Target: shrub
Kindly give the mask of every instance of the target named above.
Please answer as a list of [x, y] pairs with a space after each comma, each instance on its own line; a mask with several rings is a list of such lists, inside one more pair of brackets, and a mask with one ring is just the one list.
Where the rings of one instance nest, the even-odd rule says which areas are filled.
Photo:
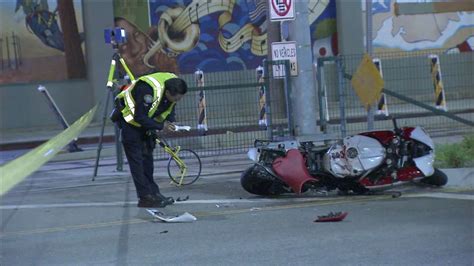
[[467, 155], [474, 159], [474, 134], [470, 134], [472, 135], [465, 136], [462, 142], [463, 148], [466, 149], [467, 153], [468, 153]]
[[436, 154], [435, 167], [442, 168], [449, 168], [470, 167], [474, 166], [474, 135], [469, 135], [464, 137], [463, 141], [459, 143], [449, 144], [442, 144], [436, 146]]

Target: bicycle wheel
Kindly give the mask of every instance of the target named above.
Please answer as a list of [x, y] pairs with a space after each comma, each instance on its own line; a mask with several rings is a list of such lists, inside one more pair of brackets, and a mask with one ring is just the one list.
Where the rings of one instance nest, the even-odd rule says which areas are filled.
[[179, 185], [188, 185], [193, 183], [200, 177], [202, 166], [201, 161], [198, 155], [193, 151], [189, 149], [183, 149], [179, 151], [178, 158], [180, 160], [184, 163], [186, 170], [183, 177], [183, 169], [175, 158], [171, 157], [168, 162], [168, 168], [167, 166], [169, 176], [171, 180], [175, 183]]

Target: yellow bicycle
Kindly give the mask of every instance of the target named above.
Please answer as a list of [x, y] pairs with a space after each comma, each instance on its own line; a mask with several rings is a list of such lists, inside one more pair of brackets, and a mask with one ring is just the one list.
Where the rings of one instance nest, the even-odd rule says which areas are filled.
[[202, 164], [200, 158], [197, 153], [190, 149], [183, 149], [179, 146], [174, 147], [168, 144], [168, 142], [162, 137], [156, 139], [156, 143], [162, 147], [166, 153], [168, 153], [170, 157], [168, 161], [167, 168], [168, 174], [173, 183], [179, 186], [184, 185], [189, 185], [197, 181], [200, 176], [202, 168]]

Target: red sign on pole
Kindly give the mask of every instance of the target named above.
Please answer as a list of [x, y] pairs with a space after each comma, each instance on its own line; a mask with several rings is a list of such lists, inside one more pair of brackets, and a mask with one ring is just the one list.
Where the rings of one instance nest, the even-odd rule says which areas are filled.
[[295, 2], [297, 0], [270, 0], [269, 9], [270, 7], [270, 17], [271, 21], [293, 20], [295, 19], [294, 12], [295, 6], [294, 8]]

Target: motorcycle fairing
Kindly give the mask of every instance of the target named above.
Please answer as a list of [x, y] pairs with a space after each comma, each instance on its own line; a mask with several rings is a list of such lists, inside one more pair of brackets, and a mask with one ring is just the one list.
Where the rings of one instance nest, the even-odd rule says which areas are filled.
[[418, 169], [426, 176], [431, 176], [434, 172], [434, 165], [433, 167], [435, 157], [434, 148], [434, 143], [430, 136], [426, 132], [422, 127], [417, 126], [409, 133], [409, 137], [422, 143], [430, 147], [432, 151], [428, 154], [420, 157], [413, 158], [413, 160]]
[[434, 145], [433, 141], [430, 136], [426, 133], [424, 129], [418, 126], [414, 128], [414, 129], [410, 134], [410, 138], [414, 139], [423, 143], [430, 147], [433, 151], [434, 149]]
[[300, 194], [303, 186], [306, 182], [317, 179], [310, 175], [306, 167], [305, 159], [301, 153], [298, 149], [289, 149], [285, 157], [280, 157], [274, 160], [272, 165], [275, 172], [281, 178], [283, 182], [287, 184], [295, 193]]
[[375, 168], [381, 164], [385, 158], [385, 148], [375, 139], [367, 136], [357, 135], [344, 138], [342, 143], [333, 144], [326, 154], [324, 156], [324, 163], [325, 169], [335, 176], [338, 177], [343, 178], [347, 176], [359, 176], [365, 172]]
[[413, 158], [413, 160], [418, 169], [426, 176], [430, 176], [433, 175], [435, 169], [434, 168], [433, 164], [435, 155], [433, 151], [431, 151], [431, 153], [421, 157], [415, 158]]

